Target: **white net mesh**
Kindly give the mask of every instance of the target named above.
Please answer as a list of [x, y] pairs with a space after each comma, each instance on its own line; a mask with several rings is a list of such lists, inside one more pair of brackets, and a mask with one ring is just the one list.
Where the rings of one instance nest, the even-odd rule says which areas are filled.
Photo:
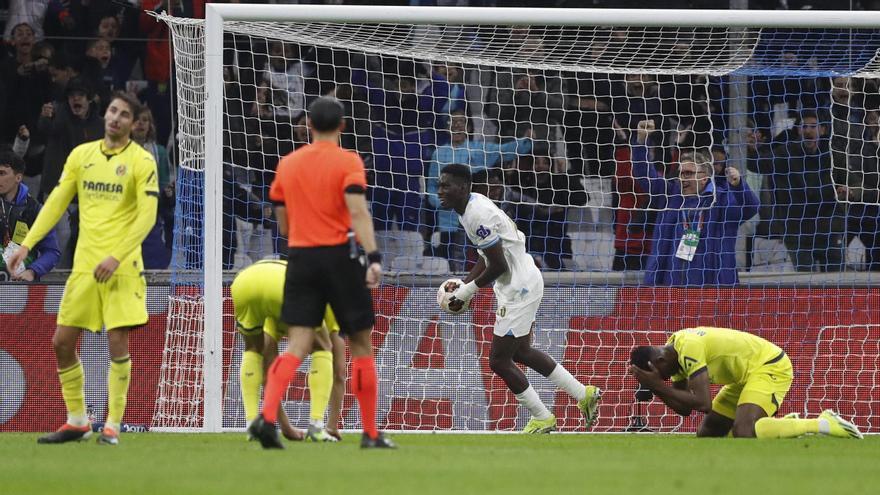
[[[787, 349], [797, 370], [807, 369], [824, 342], [804, 344], [829, 324], [879, 320], [872, 275], [878, 243], [862, 224], [876, 206], [876, 157], [863, 138], [880, 106], [871, 100], [877, 86], [869, 80], [846, 80], [848, 95], [835, 95], [839, 73], [868, 73], [880, 42], [878, 33], [844, 30], [765, 30], [755, 29], [432, 26], [226, 22], [223, 56], [223, 266], [205, 267], [203, 255], [205, 101], [204, 32], [200, 22], [164, 18], [173, 28], [181, 120], [182, 159], [175, 239], [176, 300], [172, 304], [155, 424], [166, 427], [199, 427], [203, 405], [201, 345], [203, 331], [200, 271], [225, 269], [227, 285], [236, 270], [264, 257], [284, 252], [266, 194], [279, 158], [308, 142], [304, 108], [319, 95], [335, 95], [347, 108], [347, 124], [341, 145], [359, 152], [367, 164], [374, 226], [392, 276], [374, 295], [378, 318], [374, 339], [380, 380], [379, 426], [391, 429], [489, 431], [521, 428], [527, 417], [487, 363], [495, 306], [490, 293], [481, 293], [466, 316], [439, 315], [433, 295], [438, 282], [472, 266], [475, 255], [453, 213], [438, 209], [436, 190], [440, 169], [451, 162], [470, 165], [476, 190], [495, 200], [527, 236], [529, 250], [545, 273], [546, 292], [536, 325], [535, 343], [580, 379], [605, 389], [598, 431], [622, 431], [642, 419], [657, 431], [694, 431], [698, 417], [682, 421], [660, 404], [634, 401], [635, 382], [626, 372], [632, 345], [664, 342], [668, 332], [694, 325], [733, 327], [759, 334]], [[237, 382], [241, 345], [234, 332], [230, 301], [224, 300], [222, 426], [244, 427]], [[584, 430], [575, 402], [531, 371], [528, 377], [565, 430]], [[679, 218], [690, 225], [712, 224], [690, 266], [675, 260]], [[304, 422], [308, 395], [301, 372], [287, 395], [286, 407], [293, 421]], [[876, 407], [877, 399], [857, 387], [835, 391], [837, 406]], [[801, 410], [813, 392], [799, 377], [782, 411]], [[345, 427], [358, 427], [353, 398], [347, 395], [343, 413]], [[868, 333], [862, 349], [869, 355], [876, 335]], [[818, 152], [801, 145], [815, 132]], [[743, 187], [726, 168], [741, 170]], [[845, 249], [856, 236], [863, 250]], [[847, 228], [857, 217], [861, 231]], [[652, 254], [672, 249], [665, 259]]]

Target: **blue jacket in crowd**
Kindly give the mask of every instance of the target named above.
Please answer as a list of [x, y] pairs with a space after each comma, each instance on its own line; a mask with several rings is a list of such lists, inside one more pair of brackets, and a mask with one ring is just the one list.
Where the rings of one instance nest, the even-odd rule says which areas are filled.
[[[758, 212], [759, 200], [743, 179], [737, 187], [730, 186], [724, 178], [709, 183], [699, 196], [682, 196], [679, 181], [662, 178], [648, 161], [648, 150], [646, 146], [632, 145], [632, 174], [638, 185], [651, 193], [650, 208], [660, 210], [654, 230], [651, 256], [646, 269], [645, 283], [649, 285], [670, 286], [704, 286], [735, 285], [738, 281], [735, 252], [735, 247], [739, 226]], [[676, 258], [676, 252], [685, 230], [684, 224], [699, 225], [701, 215], [703, 220], [698, 247], [691, 262]]]
[[[3, 206], [7, 217], [2, 219], [2, 223], [7, 226], [9, 237], [14, 241], [20, 243], [34, 222], [42, 206], [39, 202], [28, 194], [28, 188], [24, 183], [20, 183], [15, 201], [9, 209], [9, 202]], [[60, 258], [60, 252], [54, 228], [39, 242], [35, 245], [25, 262], [25, 267], [33, 271], [37, 278], [41, 277], [53, 269], [57, 264]], [[0, 269], [6, 269], [4, 262], [0, 258]], [[24, 224], [28, 229], [22, 229], [18, 224]], [[0, 237], [4, 237], [4, 233], [0, 231]]]
[[495, 142], [469, 139], [460, 145], [447, 144], [437, 147], [432, 157], [425, 180], [426, 186], [426, 195], [431, 206], [438, 209], [437, 222], [437, 229], [443, 232], [455, 232], [459, 227], [458, 215], [452, 210], [441, 210], [438, 195], [439, 181], [442, 170], [445, 166], [455, 163], [468, 165], [472, 174], [514, 159], [519, 155], [529, 153], [532, 148], [532, 140], [527, 138], [520, 138], [501, 144]]

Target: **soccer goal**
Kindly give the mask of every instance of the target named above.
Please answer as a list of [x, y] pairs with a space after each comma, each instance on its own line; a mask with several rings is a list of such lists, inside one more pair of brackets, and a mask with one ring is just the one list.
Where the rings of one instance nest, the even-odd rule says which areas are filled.
[[[853, 215], [867, 217], [878, 208], [877, 152], [880, 12], [536, 9], [245, 5], [209, 5], [205, 21], [159, 16], [173, 30], [180, 156], [171, 297], [152, 428], [172, 430], [223, 431], [245, 428], [238, 383], [241, 342], [236, 338], [227, 286], [238, 269], [284, 250], [265, 194], [280, 157], [309, 141], [304, 109], [316, 96], [333, 95], [347, 107], [342, 146], [359, 152], [368, 166], [369, 199], [389, 275], [374, 294], [378, 316], [374, 339], [378, 367], [380, 427], [388, 430], [479, 432], [515, 431], [529, 419], [487, 364], [495, 309], [490, 291], [479, 293], [466, 316], [441, 315], [433, 296], [440, 282], [471, 267], [475, 255], [452, 216], [436, 207], [438, 171], [451, 162], [470, 165], [477, 189], [499, 203], [526, 235], [529, 250], [543, 270], [546, 287], [534, 341], [583, 381], [599, 385], [605, 392], [596, 431], [693, 431], [698, 417], [682, 421], [663, 406], [636, 392], [636, 382], [626, 373], [632, 346], [663, 342], [671, 330], [698, 325], [733, 327], [765, 336], [789, 352], [798, 374], [782, 412], [804, 410], [816, 383], [804, 375], [827, 376], [828, 371], [811, 367], [819, 348], [844, 358], [849, 348], [825, 343], [828, 326], [880, 322], [879, 298], [869, 237], [854, 229]], [[760, 202], [749, 205], [751, 215], [733, 228], [722, 253], [706, 257], [705, 269], [734, 264], [723, 281], [659, 287], [644, 281], [658, 219], [681, 193], [677, 162], [684, 150], [709, 155], [716, 169], [697, 211], [722, 205], [728, 167], [735, 169]], [[585, 431], [575, 403], [531, 371], [528, 376], [565, 431]], [[285, 407], [293, 422], [307, 418], [306, 363], [286, 396]], [[880, 401], [866, 382], [833, 397], [854, 403], [857, 411], [880, 411]], [[866, 358], [845, 361], [847, 368], [877, 361], [877, 332], [855, 333]], [[348, 396], [344, 408], [344, 428], [359, 428], [354, 400]], [[791, 150], [807, 140], [818, 143], [817, 159]], [[656, 179], [648, 191], [639, 179], [651, 168]], [[848, 380], [877, 379], [875, 374], [848, 373]], [[859, 425], [869, 432], [880, 432], [874, 423]]]

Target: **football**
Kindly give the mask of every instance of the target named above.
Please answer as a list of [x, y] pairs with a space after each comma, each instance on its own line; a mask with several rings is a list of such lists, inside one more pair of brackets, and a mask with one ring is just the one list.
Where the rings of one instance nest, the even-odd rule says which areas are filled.
[[449, 279], [442, 283], [438, 289], [437, 296], [437, 302], [442, 311], [451, 314], [461, 314], [468, 310], [470, 301], [466, 301], [459, 311], [454, 311], [449, 308], [449, 304], [453, 293], [459, 286], [463, 285], [463, 281], [461, 279]]

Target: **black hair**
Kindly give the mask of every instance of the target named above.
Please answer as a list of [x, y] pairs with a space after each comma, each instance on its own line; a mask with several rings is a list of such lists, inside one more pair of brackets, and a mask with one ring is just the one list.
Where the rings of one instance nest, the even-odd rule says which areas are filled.
[[72, 63], [70, 58], [65, 52], [61, 51], [56, 51], [53, 55], [50, 61], [50, 67], [57, 69], [65, 69], [72, 68]]
[[798, 120], [798, 125], [802, 125], [804, 120], [810, 118], [814, 119], [817, 124], [821, 124], [821, 122], [818, 113], [812, 110], [805, 110], [800, 113]]
[[133, 120], [137, 121], [144, 109], [144, 106], [137, 97], [129, 93], [121, 91], [116, 91], [111, 94], [110, 101], [111, 102], [118, 99], [126, 103], [131, 111]]
[[0, 166], [7, 166], [11, 168], [14, 173], [24, 173], [25, 169], [25, 163], [22, 158], [10, 150], [2, 150], [0, 153]]
[[441, 174], [447, 174], [457, 180], [458, 182], [462, 182], [470, 185], [472, 181], [472, 175], [469, 166], [461, 164], [454, 163], [446, 166], [441, 170]]
[[345, 111], [343, 106], [336, 98], [328, 97], [320, 97], [311, 103], [308, 108], [308, 117], [312, 128], [317, 132], [328, 132], [333, 131], [339, 128], [343, 121]]
[[655, 352], [653, 346], [639, 346], [632, 349], [631, 354], [630, 363], [646, 371], [650, 371], [650, 368], [648, 364], [654, 356]]

